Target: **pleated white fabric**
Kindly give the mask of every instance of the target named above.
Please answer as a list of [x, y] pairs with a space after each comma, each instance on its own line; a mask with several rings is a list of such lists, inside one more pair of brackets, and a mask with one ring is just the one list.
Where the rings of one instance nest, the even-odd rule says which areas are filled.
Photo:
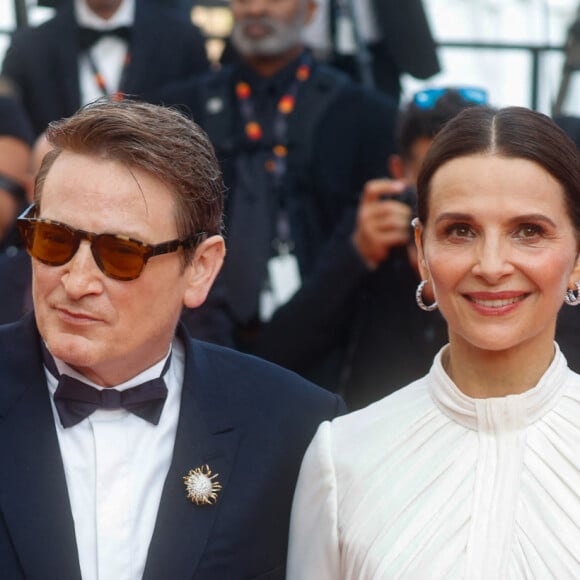
[[580, 578], [580, 376], [569, 370], [565, 359], [557, 347], [554, 361], [536, 386], [523, 394], [491, 399], [472, 399], [460, 392], [443, 370], [440, 352], [427, 376], [367, 408], [321, 425], [304, 458], [294, 501], [289, 545], [288, 580], [468, 579], [475, 580]]

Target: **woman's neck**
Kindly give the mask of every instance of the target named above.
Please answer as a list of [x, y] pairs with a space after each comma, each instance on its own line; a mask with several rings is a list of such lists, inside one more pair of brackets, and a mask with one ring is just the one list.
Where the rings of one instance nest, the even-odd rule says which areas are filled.
[[554, 357], [554, 348], [553, 341], [531, 345], [526, 343], [504, 351], [483, 350], [461, 340], [454, 340], [450, 338], [450, 346], [443, 358], [443, 365], [448, 375], [462, 392], [472, 398], [481, 398], [502, 397], [513, 394], [520, 394], [534, 387], [550, 365]]

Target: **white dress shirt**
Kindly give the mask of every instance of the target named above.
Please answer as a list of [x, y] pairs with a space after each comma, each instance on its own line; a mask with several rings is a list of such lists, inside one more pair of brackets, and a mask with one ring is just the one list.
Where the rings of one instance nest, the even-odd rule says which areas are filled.
[[[58, 381], [46, 370], [54, 417], [63, 462], [73, 518], [81, 571], [83, 580], [138, 580], [142, 578], [159, 506], [163, 487], [172, 458], [179, 413], [184, 370], [184, 349], [180, 341], [174, 339], [171, 352], [171, 363], [164, 377], [168, 390], [168, 396], [157, 426], [125, 410], [98, 410], [75, 426], [62, 428], [53, 399]], [[115, 388], [123, 390], [160, 376], [167, 358]], [[88, 380], [60, 360], [55, 358], [58, 371], [91, 384]]]
[[[109, 94], [116, 92], [119, 88], [125, 65], [125, 61], [127, 54], [128, 44], [125, 40], [113, 36], [102, 38], [90, 48], [90, 53], [93, 60], [103, 78]], [[89, 9], [85, 0], [75, 0], [75, 11], [77, 23], [81, 26], [102, 30], [112, 29], [122, 26], [132, 26], [134, 22], [135, 6], [135, 0], [124, 0], [115, 14], [108, 20], [102, 19]], [[85, 54], [79, 54], [79, 75], [81, 106], [104, 96], [96, 81], [94, 73]]]
[[293, 507], [289, 549], [288, 580], [370, 580], [393, 579], [538, 580], [580, 578], [580, 376], [568, 369], [565, 358], [556, 347], [555, 359], [535, 387], [521, 394], [475, 400], [462, 393], [444, 371], [439, 353], [428, 376], [364, 409], [322, 425], [307, 452], [300, 473]]

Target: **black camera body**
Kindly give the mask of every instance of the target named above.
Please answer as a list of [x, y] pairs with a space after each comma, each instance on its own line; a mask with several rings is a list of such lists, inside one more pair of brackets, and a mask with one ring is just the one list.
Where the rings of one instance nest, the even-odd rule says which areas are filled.
[[391, 200], [406, 204], [410, 207], [414, 215], [416, 214], [417, 204], [417, 193], [416, 188], [412, 186], [408, 186], [399, 194], [385, 194], [380, 197], [381, 201]]

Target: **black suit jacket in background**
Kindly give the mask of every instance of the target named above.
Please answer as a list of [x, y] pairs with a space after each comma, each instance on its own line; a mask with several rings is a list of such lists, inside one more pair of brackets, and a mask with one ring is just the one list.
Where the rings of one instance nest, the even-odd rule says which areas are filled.
[[[69, 116], [78, 110], [80, 106], [76, 21], [72, 3], [60, 9], [52, 19], [35, 28], [23, 28], [15, 32], [4, 59], [2, 72], [15, 86], [33, 125], [36, 135], [42, 133], [50, 121]], [[191, 22], [176, 15], [174, 11], [152, 0], [137, 0], [131, 44], [131, 62], [127, 69], [123, 88], [124, 92], [137, 95], [147, 90], [206, 71], [209, 66], [202, 34]]]
[[[143, 580], [199, 580], [284, 579], [287, 531], [293, 492], [302, 456], [319, 423], [342, 411], [342, 401], [285, 370], [255, 358], [193, 340], [181, 330], [186, 352], [185, 377], [173, 458], [164, 487]], [[0, 327], [0, 567], [2, 580], [81, 580], [73, 522], [58, 441], [40, 351], [40, 341], [32, 315], [17, 323]], [[215, 506], [195, 506], [186, 496], [183, 478], [189, 470], [207, 463], [223, 485]]]
[[[372, 0], [376, 24], [381, 35], [381, 41], [368, 46], [371, 63], [371, 70], [375, 87], [385, 92], [398, 101], [401, 89], [400, 76], [405, 73], [420, 79], [429, 78], [440, 71], [440, 65], [437, 53], [437, 46], [432, 34], [424, 9], [422, 0]], [[357, 57], [335, 54], [332, 60], [333, 64], [348, 72], [357, 79], [361, 79]], [[337, 0], [329, 0], [329, 2], [337, 2]]]
[[407, 73], [416, 78], [425, 79], [439, 72], [440, 68], [435, 44], [423, 6], [422, 0], [374, 0], [373, 4], [379, 27], [383, 37], [381, 43], [385, 55], [389, 54], [401, 73]]
[[388, 259], [374, 270], [369, 270], [354, 247], [351, 236], [356, 218], [355, 212], [347, 216], [320, 258], [321, 266], [289, 301], [276, 312], [260, 337], [255, 353], [299, 373], [320, 385], [343, 395], [350, 410], [358, 409], [387, 395], [427, 373], [437, 352], [447, 341], [446, 325], [439, 312], [425, 312], [419, 309], [415, 301], [415, 292], [419, 279], [409, 262], [405, 248], [393, 248]]
[[[360, 193], [366, 181], [386, 174], [388, 156], [394, 152], [394, 129], [397, 110], [394, 102], [382, 93], [368, 90], [323, 64], [315, 63], [308, 80], [298, 92], [295, 109], [288, 119], [288, 169], [284, 177], [284, 187], [294, 247], [303, 280], [309, 278], [319, 266], [319, 256], [346, 212], [357, 206]], [[185, 83], [177, 83], [149, 96], [153, 100], [167, 104], [183, 106], [208, 133], [221, 162], [228, 191], [225, 216], [226, 235], [230, 226], [230, 210], [236, 187], [235, 159], [246, 151], [247, 145], [243, 137], [244, 125], [238, 113], [235, 85], [244, 71], [244, 64], [236, 64]], [[202, 307], [186, 313], [189, 329], [198, 337], [226, 344], [233, 344], [229, 337], [232, 332], [228, 311], [228, 293], [235, 292], [236, 288], [226, 287], [218, 279], [207, 302]], [[337, 85], [335, 97], [321, 110], [317, 110], [317, 102], [331, 87], [328, 80], [338, 74], [344, 81]], [[213, 90], [217, 86], [226, 86], [219, 99], [222, 105], [217, 112], [210, 106], [216, 102]], [[237, 347], [251, 350], [252, 344], [238, 342]], [[307, 145], [305, 135], [309, 136]]]

